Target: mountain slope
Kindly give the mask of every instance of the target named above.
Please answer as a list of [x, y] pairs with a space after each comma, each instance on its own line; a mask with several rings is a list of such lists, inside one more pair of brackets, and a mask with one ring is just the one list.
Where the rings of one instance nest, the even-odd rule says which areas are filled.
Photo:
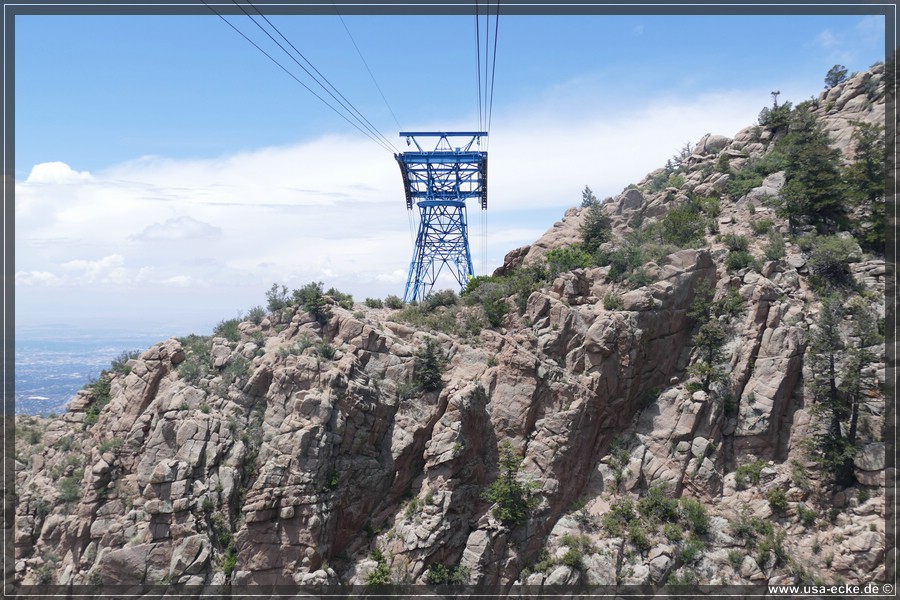
[[[464, 583], [476, 585], [763, 583], [884, 580], [884, 345], [874, 344], [861, 371], [861, 400], [850, 478], [839, 485], [809, 450], [829, 426], [813, 384], [822, 378], [809, 350], [823, 327], [822, 248], [841, 238], [842, 290], [884, 321], [885, 259], [862, 251], [850, 234], [810, 236], [814, 224], [788, 225], [777, 202], [795, 176], [789, 167], [761, 175], [759, 167], [791, 132], [783, 125], [749, 127], [732, 138], [705, 136], [694, 148], [598, 208], [610, 218], [610, 237], [592, 257], [578, 248], [590, 208], [572, 209], [534, 245], [512, 252], [496, 277], [484, 278], [465, 300], [438, 294], [425, 306], [395, 310], [354, 305], [337, 293], [270, 297], [271, 312], [243, 322], [224, 322], [213, 336], [166, 340], [122, 364], [76, 396], [60, 419], [17, 418], [15, 577], [20, 584], [285, 584]], [[854, 160], [853, 121], [884, 122], [883, 66], [827, 90], [806, 108], [830, 131], [846, 165]], [[853, 306], [846, 304], [839, 330], [853, 348]], [[866, 220], [852, 213], [849, 230]]]

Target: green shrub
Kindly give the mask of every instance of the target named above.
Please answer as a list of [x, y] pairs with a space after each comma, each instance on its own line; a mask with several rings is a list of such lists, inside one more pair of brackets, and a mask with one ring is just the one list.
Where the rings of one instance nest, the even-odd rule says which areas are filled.
[[526, 520], [529, 511], [537, 505], [540, 500], [532, 494], [534, 486], [518, 480], [517, 476], [521, 460], [515, 453], [509, 442], [504, 442], [500, 448], [499, 466], [500, 472], [497, 478], [488, 488], [483, 495], [485, 499], [497, 505], [494, 511], [494, 516], [507, 526], [513, 526]]
[[577, 570], [583, 570], [582, 554], [577, 548], [569, 548], [561, 559], [561, 564]]
[[287, 287], [283, 285], [279, 287], [277, 283], [273, 283], [271, 287], [266, 293], [267, 307], [268, 311], [274, 313], [288, 306], [290, 302], [290, 298]]
[[659, 223], [659, 234], [662, 242], [672, 244], [680, 248], [690, 247], [705, 240], [703, 219], [699, 218], [699, 208], [695, 203], [685, 202], [671, 208]]
[[604, 309], [609, 311], [620, 310], [624, 307], [624, 302], [622, 298], [617, 294], [610, 292], [605, 295], [603, 299], [603, 303]]
[[550, 276], [554, 278], [560, 274], [580, 268], [586, 268], [590, 266], [592, 262], [591, 255], [583, 250], [578, 246], [571, 246], [562, 248], [554, 248], [548, 251], [544, 256]]
[[395, 314], [394, 318], [410, 324], [423, 331], [433, 331], [456, 335], [460, 333], [460, 325], [458, 318], [460, 307], [456, 305], [452, 306], [442, 306], [435, 309], [428, 309], [422, 304], [410, 304]]
[[773, 228], [768, 233], [768, 242], [763, 251], [766, 259], [776, 261], [782, 259], [785, 255], [785, 244], [781, 232]]
[[735, 571], [739, 571], [742, 564], [745, 555], [742, 551], [735, 549], [728, 551], [728, 561], [731, 566]]
[[76, 475], [72, 475], [67, 477], [62, 478], [59, 483], [60, 500], [64, 503], [70, 503], [78, 500], [81, 496], [81, 479]]
[[649, 285], [655, 282], [656, 278], [649, 274], [642, 266], [636, 269], [627, 277], [626, 281], [629, 288], [636, 289]]
[[636, 519], [629, 522], [627, 529], [628, 533], [627, 540], [640, 552], [644, 552], [648, 550], [652, 547], [648, 532], [641, 521]]
[[721, 209], [720, 199], [716, 197], [707, 197], [701, 196], [694, 199], [696, 203], [704, 214], [713, 219], [719, 216]]
[[804, 504], [800, 504], [797, 508], [798, 517], [802, 525], [806, 528], [811, 528], [815, 525], [817, 514], [815, 510], [809, 508]]
[[611, 220], [602, 207], [603, 205], [595, 200], [588, 205], [585, 216], [580, 229], [582, 240], [582, 248], [586, 253], [591, 254], [596, 251], [599, 246], [611, 239]]
[[404, 303], [402, 299], [395, 295], [387, 295], [384, 301], [384, 306], [388, 308], [393, 310], [400, 309], [404, 307]]
[[384, 307], [384, 303], [381, 299], [373, 298], [369, 298], [367, 297], [364, 302], [365, 306], [376, 309]]
[[247, 320], [259, 325], [266, 316], [266, 310], [261, 306], [258, 305], [251, 308], [248, 312], [246, 316]]
[[699, 559], [704, 546], [704, 544], [699, 540], [693, 538], [688, 540], [687, 540], [681, 552], [680, 557], [683, 563], [690, 564], [695, 562]]
[[226, 578], [230, 578], [236, 566], [237, 560], [237, 553], [235, 548], [230, 547], [223, 557], [220, 564], [223, 572]]
[[852, 238], [845, 238], [837, 236], [823, 236], [814, 238], [812, 242], [812, 250], [807, 263], [810, 271], [810, 283], [819, 290], [825, 290], [837, 287], [852, 286], [853, 282], [849, 268], [849, 261], [856, 245]]
[[710, 526], [710, 518], [704, 505], [698, 501], [687, 497], [680, 498], [680, 515], [688, 528], [696, 535], [705, 535], [709, 532]]
[[748, 464], [737, 467], [735, 474], [735, 479], [736, 485], [739, 490], [748, 488], [751, 483], [755, 485], [759, 483], [762, 469], [766, 466], [766, 461], [759, 460]]
[[775, 565], [783, 564], [786, 557], [786, 552], [783, 544], [785, 537], [785, 533], [782, 529], [776, 532], [773, 531], [766, 533], [762, 540], [759, 541], [757, 548], [757, 561], [760, 565], [767, 563], [773, 554], [775, 558]]
[[749, 252], [743, 251], [731, 251], [726, 258], [726, 266], [729, 271], [737, 271], [741, 269], [749, 267], [757, 271], [760, 269], [756, 260]]
[[457, 305], [459, 298], [457, 293], [449, 289], [428, 293], [422, 302], [423, 307], [427, 310], [433, 310], [439, 307], [452, 306]]
[[315, 350], [316, 354], [326, 360], [331, 360], [335, 357], [337, 350], [333, 345], [325, 340], [321, 340], [321, 341], [315, 344]]
[[446, 363], [446, 357], [437, 341], [432, 338], [426, 338], [424, 346], [417, 351], [414, 360], [414, 380], [419, 390], [426, 392], [439, 390], [442, 385], [442, 376]]
[[759, 114], [758, 120], [759, 124], [769, 130], [774, 131], [787, 127], [790, 121], [791, 111], [792, 106], [790, 102], [786, 102], [781, 105], [772, 108], [764, 107]]
[[302, 306], [320, 325], [324, 325], [331, 317], [331, 309], [327, 304], [324, 295], [321, 282], [311, 282], [300, 288], [293, 291], [294, 300]]
[[121, 438], [115, 437], [110, 439], [104, 440], [99, 444], [98, 448], [101, 454], [108, 452], [115, 452], [124, 444], [124, 440]]
[[680, 525], [676, 523], [666, 523], [663, 528], [663, 532], [666, 538], [673, 542], [677, 542], [683, 540], [683, 531]]
[[232, 342], [237, 342], [240, 338], [240, 332], [239, 328], [240, 320], [236, 318], [232, 319], [220, 321], [214, 328], [214, 336], [223, 337]]
[[744, 312], [746, 305], [746, 300], [739, 292], [739, 290], [733, 288], [728, 290], [726, 294], [713, 302], [711, 307], [716, 317], [725, 316], [732, 318], [739, 316]]
[[735, 200], [743, 197], [753, 189], [762, 185], [763, 180], [763, 176], [747, 167], [736, 172], [732, 172], [732, 176], [726, 186], [726, 192]]
[[87, 384], [84, 389], [90, 392], [91, 398], [90, 404], [85, 411], [84, 426], [89, 427], [97, 423], [101, 411], [111, 400], [111, 373], [103, 369], [97, 379]]
[[647, 494], [638, 501], [638, 512], [645, 518], [654, 523], [675, 522], [678, 518], [678, 502], [668, 496], [667, 486], [658, 484], [652, 486], [648, 489]]
[[342, 292], [331, 286], [324, 294], [329, 297], [341, 307], [347, 310], [352, 310], [354, 302], [351, 294]]
[[731, 252], [746, 252], [749, 247], [749, 241], [745, 236], [729, 233], [722, 237], [723, 242]]
[[140, 356], [141, 352], [138, 350], [133, 350], [131, 351], [123, 351], [111, 362], [110, 371], [113, 373], [125, 375], [129, 374], [131, 369], [127, 366], [127, 362]]
[[683, 175], [677, 174], [673, 174], [668, 177], [665, 187], [680, 188], [684, 185], [685, 179]]
[[715, 164], [715, 170], [721, 173], [728, 173], [730, 170], [730, 156], [724, 151], [719, 154]]
[[615, 500], [606, 514], [602, 517], [602, 525], [609, 534], [614, 537], [622, 537], [629, 523], [633, 521], [636, 517], [634, 509], [634, 504], [630, 498], [626, 497]]
[[223, 385], [228, 386], [234, 383], [240, 384], [241, 380], [249, 374], [249, 361], [240, 355], [231, 361], [222, 371], [221, 373]]
[[761, 235], [769, 233], [772, 229], [774, 225], [774, 221], [770, 219], [760, 219], [762, 220], [752, 221], [750, 223], [751, 228], [756, 235]]
[[428, 585], [441, 585], [445, 584], [449, 581], [450, 573], [446, 566], [440, 563], [434, 563], [429, 566], [425, 576], [425, 580]]

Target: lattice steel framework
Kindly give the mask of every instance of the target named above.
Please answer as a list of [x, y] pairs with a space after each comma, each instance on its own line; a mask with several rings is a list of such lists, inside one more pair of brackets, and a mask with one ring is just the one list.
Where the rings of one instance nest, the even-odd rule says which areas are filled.
[[[463, 289], [474, 274], [469, 246], [466, 213], [466, 199], [479, 198], [483, 210], [487, 208], [487, 151], [472, 150], [472, 146], [487, 136], [487, 132], [400, 132], [401, 137], [406, 137], [408, 144], [415, 144], [417, 150], [394, 155], [400, 167], [405, 190], [407, 209], [412, 210], [414, 202], [420, 209], [420, 221], [404, 295], [404, 302], [419, 301], [431, 290], [445, 267]], [[424, 151], [416, 138], [437, 137], [434, 150]], [[452, 146], [450, 138], [470, 138], [464, 146]]]

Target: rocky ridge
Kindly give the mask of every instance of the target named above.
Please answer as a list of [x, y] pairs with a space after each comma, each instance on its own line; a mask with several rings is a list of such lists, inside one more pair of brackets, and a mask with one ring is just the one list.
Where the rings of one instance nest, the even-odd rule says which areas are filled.
[[[227, 337], [168, 339], [126, 362], [109, 379], [109, 390], [84, 389], [58, 418], [17, 417], [15, 577], [19, 584], [354, 585], [374, 582], [435, 583], [441, 574], [470, 585], [662, 585], [675, 582], [767, 584], [818, 581], [861, 583], [885, 579], [884, 395], [874, 391], [865, 401], [866, 440], [855, 460], [856, 487], [831, 488], [804, 453], [804, 444], [819, 428], [803, 384], [810, 380], [806, 352], [820, 306], [808, 283], [807, 252], [788, 240], [784, 258], [734, 272], [725, 268], [726, 246], [710, 234], [702, 248], [680, 250], [644, 267], [651, 283], [632, 289], [612, 280], [609, 267], [575, 268], [530, 294], [520, 311], [510, 310], [501, 326], [466, 336], [416, 330], [389, 309], [332, 306], [325, 322], [295, 304], [242, 324]], [[729, 175], [712, 168], [724, 154], [733, 169], [765, 155], [773, 141], [769, 131], [751, 126], [732, 137], [705, 135], [686, 158], [680, 186], [651, 190], [662, 169], [605, 203], [617, 237], [661, 217], [690, 194], [722, 196], [718, 233], [748, 236], [752, 255], [762, 257], [763, 241], [752, 225], [767, 218], [788, 232], [764, 200], [779, 193], [785, 177], [776, 172], [739, 199], [724, 194]], [[733, 332], [726, 347], [731, 402], [718, 389], [698, 391], [687, 372], [693, 353], [690, 307], [703, 286], [742, 297], [744, 309], [726, 319]], [[874, 68], [820, 94], [815, 110], [849, 161], [851, 121], [884, 122], [883, 67]], [[535, 502], [526, 521], [511, 525], [498, 518], [484, 493], [497, 476], [504, 441], [523, 459], [517, 477], [532, 484]], [[585, 210], [573, 208], [533, 245], [511, 252], [501, 272], [538, 261], [552, 248], [578, 243]], [[654, 490], [663, 490], [680, 519], [648, 524], [642, 534], [609, 526], [626, 501], [646, 507]], [[883, 318], [886, 266], [883, 258], [857, 251], [851, 273]], [[438, 390], [415, 390], [416, 364], [433, 339], [445, 359]], [[884, 347], [871, 373], [885, 385]], [[614, 307], [603, 303], [612, 294], [620, 300]]]

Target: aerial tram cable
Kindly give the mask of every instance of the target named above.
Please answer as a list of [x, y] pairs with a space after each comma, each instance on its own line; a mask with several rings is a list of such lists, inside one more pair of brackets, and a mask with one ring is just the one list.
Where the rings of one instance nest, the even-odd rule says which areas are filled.
[[482, 115], [483, 115], [481, 89], [482, 91], [481, 70], [481, 57], [480, 42], [479, 19], [478, 0], [475, 0], [475, 30], [476, 52], [476, 78], [477, 86], [478, 114], [479, 122], [478, 131], [485, 131]]
[[339, 18], [346, 32], [364, 65], [381, 97], [393, 118], [399, 130], [404, 130], [388, 101], [357, 44], [343, 18], [339, 11], [338, 6], [332, 1], [332, 3]]
[[[488, 102], [487, 122], [486, 131], [490, 132], [494, 87], [496, 68], [497, 44], [499, 24], [500, 0], [498, 0], [495, 18], [493, 56], [491, 70], [490, 94]], [[490, 137], [488, 137], [488, 145], [490, 141]]]
[[202, 3], [247, 41], [252, 45], [289, 76], [308, 91], [315, 97], [361, 133], [386, 150], [393, 153], [392, 149], [382, 141], [365, 130], [351, 120], [343, 113], [336, 108], [324, 98], [317, 93], [275, 58], [250, 38], [221, 14], [205, 0], [201, 0]]
[[[496, 9], [492, 45], [490, 21], [490, 8], [486, 3], [484, 10], [484, 51], [482, 55], [481, 22], [481, 13], [478, 0], [475, 0], [476, 73], [479, 127], [488, 134], [484, 142], [483, 149], [486, 153], [489, 149], [493, 96], [495, 80], [500, 4], [498, 0]], [[481, 261], [481, 272], [486, 275], [487, 233], [487, 223], [486, 212], [482, 206], [480, 239]], [[482, 59], [484, 63], [482, 78]]]
[[327, 93], [337, 102], [355, 119], [375, 136], [392, 148], [392, 152], [398, 151], [389, 140], [373, 125], [362, 114], [296, 47], [287, 38], [250, 0], [246, 0], [247, 5], [251, 6], [265, 21], [296, 53], [314, 71], [315, 75], [301, 63], [255, 19], [245, 9], [237, 0], [231, 0], [235, 5], [280, 48]]

